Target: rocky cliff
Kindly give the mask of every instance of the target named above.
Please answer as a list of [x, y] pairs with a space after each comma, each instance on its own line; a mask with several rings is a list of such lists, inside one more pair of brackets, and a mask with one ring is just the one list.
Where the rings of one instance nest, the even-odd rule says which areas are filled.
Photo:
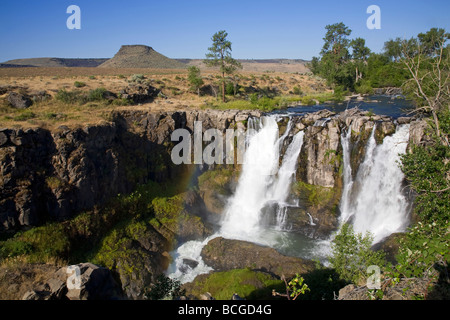
[[[142, 298], [146, 289], [167, 266], [170, 259], [168, 253], [177, 241], [198, 240], [212, 234], [215, 224], [219, 221], [226, 199], [234, 190], [240, 170], [240, 165], [221, 166], [215, 165], [174, 165], [171, 159], [171, 151], [175, 143], [170, 140], [174, 129], [184, 128], [193, 133], [195, 121], [201, 121], [203, 131], [214, 128], [223, 132], [227, 129], [246, 128], [249, 117], [262, 117], [260, 111], [216, 110], [184, 110], [168, 112], [155, 112], [128, 109], [112, 113], [109, 122], [75, 128], [61, 127], [52, 131], [41, 128], [33, 129], [0, 129], [0, 233], [8, 234], [52, 221], [70, 221], [64, 225], [69, 238], [78, 243], [79, 238], [85, 247], [94, 237], [98, 244], [96, 259], [115, 272], [125, 296], [134, 299]], [[365, 146], [375, 124], [377, 141], [381, 143], [384, 137], [395, 132], [397, 123], [390, 118], [372, 115], [356, 110], [338, 114], [324, 111], [291, 118], [293, 129], [285, 142], [285, 148], [299, 130], [305, 130], [305, 141], [299, 159], [296, 179], [292, 188], [292, 196], [300, 200], [300, 206], [287, 213], [292, 232], [299, 232], [315, 238], [325, 238], [337, 227], [338, 205], [342, 190], [342, 153], [341, 136], [351, 125], [352, 137], [351, 163], [355, 170], [364, 156]], [[125, 221], [112, 220], [105, 224], [104, 215], [115, 215], [116, 207], [107, 208], [111, 213], [102, 212], [101, 208], [119, 195], [131, 194], [138, 186], [152, 182], [174, 181], [184, 185], [184, 176], [195, 177], [205, 172], [210, 173], [197, 181], [199, 186], [181, 194], [150, 200], [152, 213], [146, 217], [141, 211], [149, 208], [150, 204], [131, 210]], [[410, 123], [410, 143], [420, 143], [426, 136], [424, 121], [408, 118], [398, 119], [398, 123]], [[288, 121], [286, 117], [280, 116], [280, 132], [284, 130]], [[71, 223], [70, 219], [82, 212], [86, 212], [79, 221]], [[216, 265], [224, 265], [225, 261], [217, 261], [217, 254], [210, 257]], [[248, 263], [239, 259], [232, 263], [243, 268]], [[101, 229], [98, 237], [92, 236]], [[86, 214], [96, 216], [87, 219]], [[78, 247], [73, 245], [71, 251]]]
[[[174, 179], [182, 173], [186, 166], [177, 166], [172, 163], [170, 153], [174, 143], [169, 140], [174, 129], [185, 128], [193, 133], [194, 121], [201, 121], [204, 131], [212, 127], [224, 131], [229, 128], [244, 127], [249, 116], [262, 116], [259, 111], [221, 111], [213, 110], [195, 111], [153, 112], [129, 110], [112, 113], [110, 121], [98, 125], [75, 128], [61, 127], [53, 131], [42, 129], [0, 129], [0, 231], [14, 230], [24, 226], [33, 226], [48, 220], [64, 220], [82, 211], [101, 205], [114, 196], [131, 192], [136, 186], [150, 180], [159, 181]], [[353, 145], [352, 165], [357, 167], [364, 154], [364, 147], [375, 123], [377, 123], [377, 139], [381, 142], [383, 137], [395, 132], [396, 125], [391, 118], [364, 114], [355, 109], [338, 115], [325, 111], [294, 118], [295, 131], [305, 130], [305, 142], [299, 160], [297, 179], [305, 184], [329, 189], [339, 194], [342, 183], [340, 168], [342, 163], [340, 135], [351, 125]], [[424, 135], [422, 121], [413, 121], [408, 118], [401, 121], [411, 123], [411, 141], [418, 144]]]

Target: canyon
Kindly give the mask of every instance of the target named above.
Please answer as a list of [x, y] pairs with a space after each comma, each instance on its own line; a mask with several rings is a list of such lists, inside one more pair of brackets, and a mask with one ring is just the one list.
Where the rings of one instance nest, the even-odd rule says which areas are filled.
[[[325, 110], [301, 115], [265, 114], [259, 111], [219, 110], [185, 110], [162, 112], [129, 109], [112, 112], [109, 120], [99, 124], [72, 128], [61, 126], [53, 130], [41, 128], [21, 129], [0, 129], [1, 196], [0, 207], [0, 231], [6, 235], [54, 221], [63, 223], [83, 212], [95, 211], [119, 195], [130, 194], [139, 186], [150, 182], [163, 183], [169, 181], [192, 186], [181, 193], [179, 205], [174, 217], [176, 226], [170, 225], [160, 218], [158, 227], [148, 225], [141, 236], [136, 237], [133, 246], [139, 253], [132, 274], [126, 273], [123, 264], [134, 262], [132, 257], [113, 262], [126, 296], [135, 299], [142, 298], [145, 288], [175, 260], [170, 256], [177, 247], [189, 241], [203, 241], [221, 229], [228, 202], [239, 186], [243, 168], [240, 164], [230, 165], [175, 165], [171, 159], [171, 152], [176, 144], [170, 138], [175, 129], [185, 129], [192, 133], [196, 122], [202, 122], [202, 130], [217, 129], [225, 134], [227, 129], [248, 129], [256, 119], [275, 118], [275, 126], [283, 140], [279, 146], [281, 155], [287, 154], [289, 146], [302, 131], [301, 150], [295, 155], [292, 178], [283, 192], [296, 205], [284, 206], [284, 232], [299, 234], [310, 239], [325, 240], [340, 226], [343, 208], [342, 201], [349, 177], [356, 180], [358, 169], [363, 165], [371, 138], [374, 145], [382, 145], [385, 139], [394, 135], [400, 126], [407, 125], [408, 137], [407, 145], [417, 144], [426, 138], [424, 120], [405, 117], [396, 119], [353, 109], [338, 114]], [[221, 241], [211, 240], [209, 252], [217, 252], [214, 242], [232, 249], [236, 257], [249, 248], [246, 241], [229, 239]], [[197, 179], [207, 172], [220, 174], [227, 172], [219, 187], [213, 179]], [[223, 269], [245, 266], [243, 261], [228, 263], [223, 260], [213, 263]], [[309, 261], [298, 257], [294, 264], [301, 270], [310, 270], [312, 266]], [[270, 260], [260, 262], [259, 269], [270, 270]], [[290, 261], [295, 258], [285, 254], [275, 259]], [[269, 215], [267, 224], [275, 224]], [[382, 236], [378, 241], [384, 240], [390, 233]], [[275, 253], [267, 253], [267, 257], [273, 257]], [[194, 269], [198, 262], [191, 261]]]

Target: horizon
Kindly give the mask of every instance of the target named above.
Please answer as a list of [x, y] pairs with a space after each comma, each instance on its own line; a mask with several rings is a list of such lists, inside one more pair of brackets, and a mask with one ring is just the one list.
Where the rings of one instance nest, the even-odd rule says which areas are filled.
[[[397, 37], [409, 38], [435, 27], [450, 30], [448, 15], [450, 4], [447, 0], [413, 1], [400, 0], [394, 3], [384, 0], [351, 0], [340, 3], [329, 1], [316, 2], [287, 0], [280, 2], [269, 0], [239, 2], [232, 0], [224, 5], [199, 0], [190, 2], [180, 1], [167, 1], [163, 2], [138, 0], [126, 3], [118, 1], [89, 1], [85, 0], [28, 2], [23, 0], [5, 0], [0, 15], [0, 35], [6, 45], [0, 51], [0, 62], [18, 59], [39, 58], [90, 59], [112, 58], [123, 45], [145, 45], [170, 58], [177, 59], [203, 59], [211, 42], [212, 35], [219, 30], [226, 30], [232, 45], [234, 59], [247, 60], [280, 59], [310, 60], [320, 54], [326, 25], [342, 22], [353, 31], [349, 38], [363, 37], [372, 52], [382, 52], [384, 42]], [[70, 15], [66, 11], [70, 5], [78, 5], [81, 10], [81, 30], [69, 30], [65, 24]], [[369, 30], [365, 24], [370, 16], [366, 9], [371, 5], [378, 5], [381, 10], [381, 29]]]

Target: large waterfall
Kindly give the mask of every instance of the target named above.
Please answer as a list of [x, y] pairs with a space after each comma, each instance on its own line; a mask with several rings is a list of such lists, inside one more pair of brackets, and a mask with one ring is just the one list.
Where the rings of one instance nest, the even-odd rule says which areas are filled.
[[[310, 239], [293, 233], [285, 232], [286, 208], [298, 205], [289, 197], [305, 135], [302, 130], [291, 137], [292, 124], [290, 119], [284, 134], [280, 136], [277, 116], [267, 116], [260, 119], [249, 119], [245, 154], [241, 174], [234, 195], [229, 198], [223, 216], [219, 231], [203, 241], [190, 241], [180, 246], [173, 254], [175, 261], [169, 270], [169, 276], [176, 278], [183, 282], [192, 281], [196, 275], [209, 272], [211, 268], [204, 264], [201, 258], [201, 249], [214, 237], [243, 240], [273, 247], [280, 250], [287, 245], [291, 253], [305, 257], [318, 259], [328, 256], [331, 240], [321, 241]], [[340, 223], [352, 223], [356, 232], [364, 233], [368, 231], [373, 233], [375, 243], [395, 232], [404, 231], [408, 221], [408, 202], [402, 191], [403, 174], [398, 165], [400, 154], [405, 153], [409, 138], [409, 125], [398, 126], [396, 133], [385, 138], [382, 144], [377, 145], [375, 138], [376, 127], [375, 125], [366, 146], [365, 157], [356, 174], [352, 174], [351, 159], [351, 126], [340, 135], [343, 152], [343, 190], [340, 205]], [[263, 218], [267, 210], [272, 217], [270, 224]]]
[[409, 138], [409, 125], [403, 125], [398, 127], [395, 134], [385, 137], [382, 144], [377, 145], [375, 138], [376, 125], [373, 129], [367, 144], [365, 157], [357, 172], [355, 179], [353, 181], [350, 160], [350, 147], [351, 128], [341, 138], [344, 156], [344, 188], [340, 206], [341, 212], [341, 223], [352, 222], [355, 232], [362, 233], [370, 232], [374, 238], [374, 244], [393, 233], [404, 231], [408, 223], [408, 202], [402, 190], [402, 184], [404, 176], [399, 166], [400, 155], [405, 153]]
[[279, 138], [278, 124], [275, 117], [265, 117], [259, 123], [259, 127], [255, 133], [249, 137], [248, 148], [245, 154], [242, 172], [234, 196], [229, 199], [229, 203], [225, 211], [221, 230], [221, 234], [227, 237], [238, 239], [249, 240], [261, 239], [261, 224], [262, 210], [267, 204], [274, 203], [278, 205], [277, 216], [278, 223], [282, 224], [284, 220], [282, 217], [286, 201], [290, 193], [290, 185], [296, 170], [297, 160], [303, 144], [304, 131], [301, 131], [295, 135], [284, 155], [281, 167], [279, 167], [280, 155], [280, 149], [291, 128], [289, 121], [285, 134]]

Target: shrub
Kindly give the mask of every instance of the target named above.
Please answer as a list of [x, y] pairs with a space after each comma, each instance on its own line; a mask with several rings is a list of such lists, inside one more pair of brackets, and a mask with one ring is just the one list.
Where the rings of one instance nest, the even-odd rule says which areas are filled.
[[142, 74], [135, 74], [131, 76], [131, 80], [130, 80], [131, 82], [142, 83], [143, 80], [145, 80], [145, 76]]
[[86, 86], [87, 85], [83, 82], [75, 81], [74, 86], [77, 88], [81, 88]]
[[303, 93], [301, 89], [299, 87], [295, 86], [293, 89], [293, 93], [296, 95], [302, 95]]
[[373, 240], [373, 236], [369, 233], [365, 235], [355, 233], [352, 226], [348, 224], [344, 224], [335, 238], [332, 243], [332, 255], [330, 258], [330, 263], [343, 280], [349, 281], [355, 284], [362, 284], [367, 278], [367, 268], [372, 265], [375, 265], [381, 268], [386, 266], [385, 253], [381, 251], [375, 251], [371, 250]]
[[152, 300], [173, 300], [185, 294], [185, 290], [182, 290], [180, 281], [172, 279], [162, 274], [156, 278], [156, 282], [152, 285], [151, 289], [146, 292], [145, 295], [146, 298]]
[[87, 98], [88, 101], [100, 101], [104, 100], [105, 96], [106, 91], [107, 92], [105, 88], [96, 88], [98, 89], [94, 89], [89, 92]]
[[66, 104], [70, 104], [81, 103], [85, 101], [85, 97], [82, 92], [78, 91], [67, 91], [64, 89], [62, 89], [57, 92], [55, 99]]
[[24, 110], [26, 111], [22, 111], [19, 115], [13, 117], [13, 120], [16, 121], [26, 121], [35, 118], [36, 116], [33, 112], [29, 110]]

